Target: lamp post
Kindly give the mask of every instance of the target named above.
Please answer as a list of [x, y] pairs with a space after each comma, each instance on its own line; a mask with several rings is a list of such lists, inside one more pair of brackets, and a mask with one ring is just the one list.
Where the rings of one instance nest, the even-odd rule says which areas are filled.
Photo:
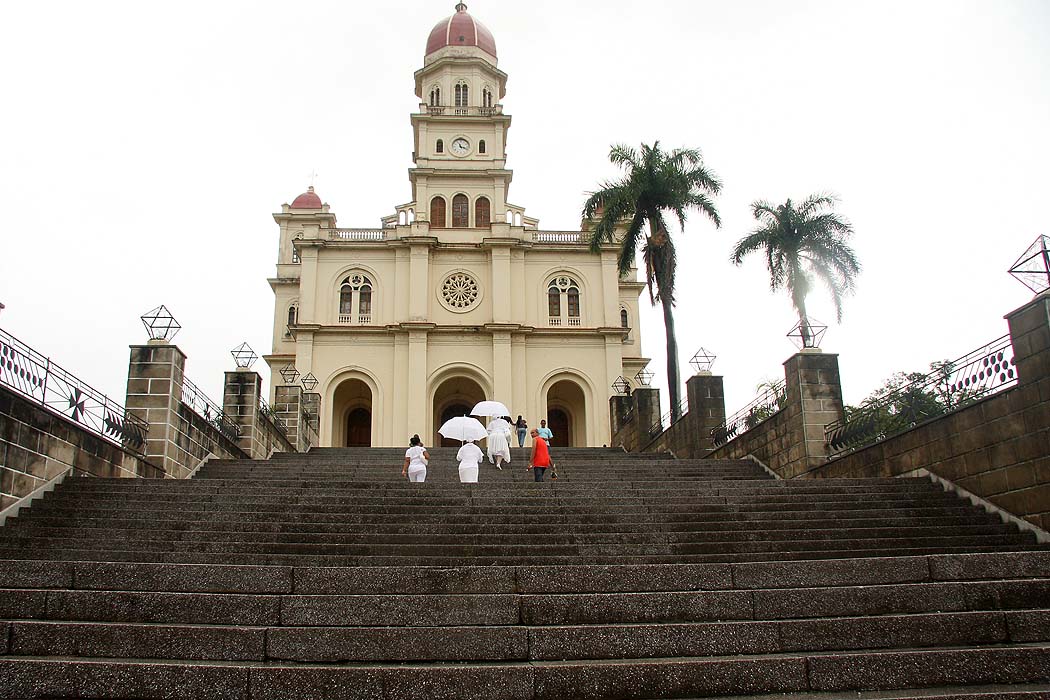
[[1011, 267], [1008, 273], [1031, 290], [1037, 295], [1050, 289], [1050, 238], [1046, 235], [1040, 235], [1036, 239]]
[[182, 328], [163, 304], [139, 317], [148, 332], [150, 340], [170, 342]]
[[237, 368], [243, 370], [249, 370], [259, 357], [248, 344], [247, 342], [244, 342], [232, 350], [230, 354], [234, 358]]
[[713, 364], [716, 359], [716, 355], [701, 347], [688, 362], [692, 365], [696, 374], [710, 374]]

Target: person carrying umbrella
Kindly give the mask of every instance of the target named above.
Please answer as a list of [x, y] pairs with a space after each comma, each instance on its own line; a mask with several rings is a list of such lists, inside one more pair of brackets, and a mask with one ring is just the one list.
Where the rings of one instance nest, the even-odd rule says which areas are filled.
[[494, 461], [497, 469], [502, 469], [501, 462], [511, 463], [509, 439], [511, 435], [509, 423], [502, 418], [496, 418], [489, 423], [487, 427], [488, 438], [487, 443], [488, 455], [490, 463]]
[[484, 458], [484, 454], [479, 446], [472, 440], [464, 443], [459, 450], [457, 454], [457, 460], [459, 463], [459, 475], [461, 483], [478, 483], [479, 464]]

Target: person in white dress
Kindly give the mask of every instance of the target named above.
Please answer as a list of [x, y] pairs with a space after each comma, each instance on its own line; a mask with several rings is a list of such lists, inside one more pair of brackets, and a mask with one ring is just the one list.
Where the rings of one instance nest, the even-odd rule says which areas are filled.
[[490, 463], [494, 462], [498, 470], [502, 469], [501, 465], [504, 461], [508, 463], [511, 461], [509, 440], [511, 435], [509, 422], [501, 418], [495, 418], [487, 425], [487, 450]]
[[429, 455], [427, 451], [423, 446], [420, 438], [417, 433], [410, 438], [410, 446], [406, 452], [402, 472], [402, 477], [407, 475], [409, 482], [424, 482], [426, 477]]
[[459, 450], [457, 454], [457, 460], [459, 463], [459, 471], [460, 481], [464, 483], [478, 483], [479, 465], [485, 456], [480, 447], [474, 441], [467, 441]]

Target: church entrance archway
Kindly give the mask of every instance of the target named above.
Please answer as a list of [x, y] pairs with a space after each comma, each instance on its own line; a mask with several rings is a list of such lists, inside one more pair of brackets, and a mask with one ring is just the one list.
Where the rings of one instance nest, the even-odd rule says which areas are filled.
[[552, 445], [557, 447], [586, 446], [587, 442], [586, 429], [586, 402], [583, 390], [576, 382], [566, 379], [555, 382], [548, 390], [546, 400], [546, 414], [549, 427], [553, 433]]
[[485, 393], [481, 386], [471, 378], [463, 376], [456, 376], [444, 380], [438, 387], [434, 395], [433, 412], [434, 423], [431, 444], [435, 446], [460, 446], [459, 441], [442, 438], [437, 432], [438, 428], [448, 419], [455, 416], [467, 415], [476, 403], [485, 400]]
[[371, 446], [373, 442], [372, 426], [372, 393], [370, 387], [361, 379], [349, 378], [340, 383], [335, 390], [333, 398], [333, 407], [332, 446]]

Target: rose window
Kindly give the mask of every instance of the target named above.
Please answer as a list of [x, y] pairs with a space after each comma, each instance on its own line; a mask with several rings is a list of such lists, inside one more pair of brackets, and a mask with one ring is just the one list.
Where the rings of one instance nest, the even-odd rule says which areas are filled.
[[458, 272], [450, 275], [445, 279], [441, 289], [441, 297], [444, 303], [452, 310], [467, 310], [476, 303], [479, 297], [479, 287], [475, 279], [466, 273]]

